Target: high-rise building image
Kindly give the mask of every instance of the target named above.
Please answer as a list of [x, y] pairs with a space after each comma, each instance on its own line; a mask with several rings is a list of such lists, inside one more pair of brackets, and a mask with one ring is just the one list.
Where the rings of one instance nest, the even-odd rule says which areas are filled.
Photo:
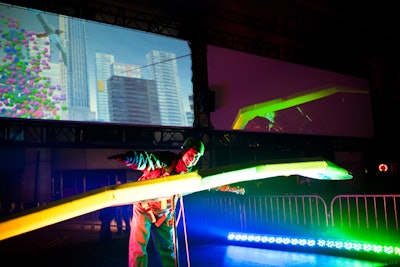
[[146, 55], [147, 62], [149, 67], [150, 78], [156, 81], [158, 97], [158, 103], [161, 119], [161, 125], [170, 126], [186, 126], [187, 124], [186, 117], [182, 102], [179, 78], [178, 75], [178, 71], [176, 59], [176, 55], [173, 53], [153, 50]]
[[96, 53], [96, 79], [97, 111], [97, 121], [110, 122], [109, 109], [109, 95], [108, 90], [109, 92], [107, 81], [111, 76], [115, 75], [116, 76], [127, 77], [142, 78], [142, 73], [140, 67], [136, 65], [123, 63], [115, 62], [115, 56], [113, 55], [101, 53]]
[[114, 122], [145, 125], [160, 125], [160, 113], [158, 107], [156, 82], [154, 80], [150, 80], [113, 75], [108, 79], [109, 111], [110, 121]]
[[107, 80], [111, 75], [111, 66], [114, 62], [114, 55], [112, 55], [101, 53], [96, 53], [96, 64], [95, 62], [96, 70], [96, 82], [97, 104], [97, 120], [106, 122], [110, 121], [109, 118], [108, 91], [107, 86]]
[[60, 21], [60, 29], [63, 33], [62, 35], [65, 48], [67, 52], [67, 62], [66, 66], [67, 78], [66, 82], [67, 92], [68, 112], [70, 120], [94, 120], [95, 115], [90, 110], [88, 76], [86, 56], [86, 41], [85, 37], [86, 33], [84, 21], [66, 17], [60, 16], [59, 23]]

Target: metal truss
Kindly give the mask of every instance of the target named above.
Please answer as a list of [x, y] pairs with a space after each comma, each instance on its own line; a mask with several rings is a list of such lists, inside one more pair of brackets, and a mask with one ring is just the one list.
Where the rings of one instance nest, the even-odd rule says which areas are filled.
[[0, 130], [0, 145], [3, 147], [39, 147], [62, 148], [73, 147], [96, 148], [123, 148], [125, 149], [130, 147], [151, 149], [153, 148], [164, 149], [179, 149], [185, 139], [193, 134], [191, 129], [181, 129], [154, 127], [145, 127], [122, 125], [88, 123], [58, 122], [42, 120], [28, 120], [0, 119], [1, 123]]
[[294, 135], [271, 133], [261, 133], [238, 131], [219, 131], [210, 129], [198, 128], [158, 127], [126, 125], [107, 123], [69, 122], [58, 121], [0, 118], [0, 146], [46, 147], [77, 147], [100, 148], [114, 148], [134, 146], [138, 148], [164, 148], [169, 149], [180, 148], [181, 144], [187, 137], [192, 136], [203, 139], [210, 149], [231, 148], [257, 148], [262, 147], [269, 150], [284, 150], [288, 148], [299, 150], [318, 148], [323, 148], [339, 150], [359, 150], [364, 148], [367, 143], [363, 138], [349, 138], [321, 136]]
[[66, 148], [101, 149], [142, 150], [162, 150], [179, 151], [185, 139], [192, 136], [203, 140], [206, 147], [205, 153], [198, 165], [203, 169], [258, 160], [299, 160], [307, 158], [317, 158], [335, 162], [335, 153], [339, 151], [350, 152], [362, 152], [364, 164], [368, 164], [372, 156], [370, 140], [359, 138], [274, 134], [237, 131], [218, 131], [202, 128], [182, 128], [144, 127], [125, 125], [86, 123], [22, 120], [0, 119], [0, 152], [20, 148], [24, 149], [37, 148], [61, 149]]

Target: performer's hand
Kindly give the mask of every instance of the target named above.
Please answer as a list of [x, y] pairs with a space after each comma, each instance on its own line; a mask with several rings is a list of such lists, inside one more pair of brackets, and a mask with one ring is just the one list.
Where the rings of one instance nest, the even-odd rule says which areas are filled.
[[245, 193], [245, 189], [243, 187], [235, 186], [225, 185], [212, 189], [215, 190], [216, 190], [224, 192], [228, 192], [235, 193], [240, 195], [244, 195]]
[[245, 193], [245, 189], [241, 187], [234, 187], [230, 189], [233, 190], [231, 191], [239, 195], [244, 195]]

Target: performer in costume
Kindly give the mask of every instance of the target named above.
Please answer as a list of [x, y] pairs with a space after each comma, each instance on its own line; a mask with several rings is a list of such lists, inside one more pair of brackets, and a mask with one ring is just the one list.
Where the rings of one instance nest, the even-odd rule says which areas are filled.
[[[133, 216], [131, 222], [129, 244], [128, 261], [129, 267], [145, 267], [148, 263], [147, 246], [151, 235], [159, 258], [162, 265], [166, 267], [178, 266], [179, 258], [177, 252], [177, 241], [175, 225], [175, 209], [178, 197], [176, 196], [168, 196], [155, 200], [150, 200], [133, 204]], [[154, 179], [171, 175], [181, 174], [193, 171], [200, 158], [203, 156], [205, 148], [203, 142], [197, 138], [190, 137], [184, 141], [181, 152], [177, 153], [170, 151], [157, 151], [153, 152], [143, 151], [129, 151], [125, 153], [109, 156], [108, 159], [124, 163], [127, 166], [132, 169], [141, 171], [142, 173], [138, 180], [141, 181], [150, 179]], [[240, 194], [244, 194], [244, 188], [224, 186], [214, 190], [228, 191]]]

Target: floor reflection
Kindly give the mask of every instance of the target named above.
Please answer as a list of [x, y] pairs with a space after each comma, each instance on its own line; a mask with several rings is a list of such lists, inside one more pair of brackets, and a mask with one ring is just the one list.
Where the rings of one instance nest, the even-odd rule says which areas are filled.
[[342, 257], [300, 252], [296, 252], [247, 247], [214, 245], [194, 247], [190, 250], [190, 266], [196, 266], [201, 267], [205, 266], [209, 267], [213, 266], [246, 267], [258, 267], [262, 266], [267, 267], [275, 267], [279, 266], [290, 267], [298, 267], [302, 266], [313, 267], [338, 267], [375, 267], [386, 266], [386, 264], [382, 263]]

